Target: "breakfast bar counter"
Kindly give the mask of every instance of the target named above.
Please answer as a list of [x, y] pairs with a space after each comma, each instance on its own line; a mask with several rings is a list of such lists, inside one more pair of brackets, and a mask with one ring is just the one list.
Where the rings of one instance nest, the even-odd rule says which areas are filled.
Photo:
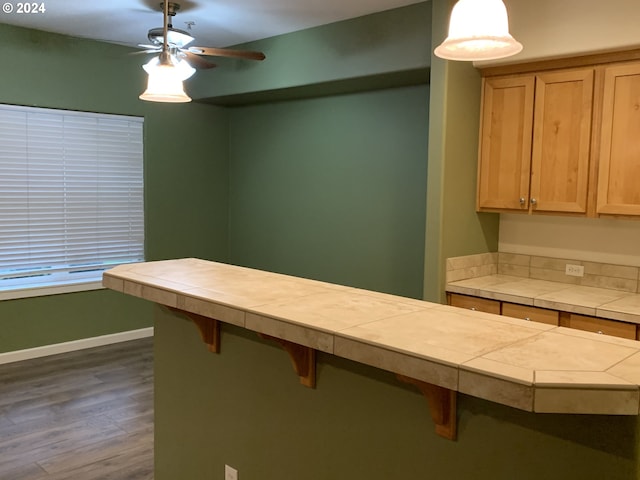
[[[400, 379], [417, 385], [430, 400], [432, 415], [455, 415], [455, 391], [527, 411], [553, 413], [638, 415], [640, 402], [640, 342], [627, 340], [473, 311], [402, 297], [198, 259], [179, 259], [119, 266], [104, 273], [103, 283], [108, 288], [154, 302], [189, 316], [198, 326], [205, 341], [216, 351], [217, 322], [233, 324], [283, 343], [295, 364], [302, 383], [315, 386], [315, 373], [305, 356], [316, 350], [396, 373]], [[434, 408], [434, 396], [442, 396], [454, 399]], [[455, 417], [453, 428], [441, 419], [445, 429], [452, 428], [445, 436], [455, 437]]]

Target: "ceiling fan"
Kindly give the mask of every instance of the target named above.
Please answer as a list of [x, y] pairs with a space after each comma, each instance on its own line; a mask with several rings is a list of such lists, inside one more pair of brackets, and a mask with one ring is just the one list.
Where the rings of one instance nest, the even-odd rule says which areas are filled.
[[147, 50], [141, 53], [160, 53], [143, 66], [148, 75], [147, 89], [138, 97], [142, 100], [156, 102], [181, 103], [190, 102], [191, 98], [184, 92], [183, 81], [190, 77], [195, 72], [195, 68], [211, 68], [216, 65], [203, 59], [199, 55], [234, 57], [243, 59], [262, 60], [266, 57], [262, 52], [235, 50], [206, 47], [186, 47], [194, 39], [188, 32], [174, 28], [169, 22], [169, 17], [173, 17], [179, 8], [179, 4], [166, 0], [162, 3], [164, 18], [164, 26], [160, 29], [156, 28], [149, 31], [148, 36], [153, 45], [140, 45]]
[[216, 65], [200, 57], [200, 55], [226, 57], [261, 61], [265, 59], [265, 55], [261, 52], [197, 46], [188, 46], [195, 38], [187, 31], [174, 28], [171, 20], [180, 8], [180, 4], [176, 2], [165, 1], [159, 4], [164, 13], [164, 26], [148, 30], [148, 38], [151, 43], [138, 45], [146, 50], [140, 53], [159, 53], [166, 52], [180, 60], [185, 60], [193, 67], [199, 69], [206, 69], [215, 67]]

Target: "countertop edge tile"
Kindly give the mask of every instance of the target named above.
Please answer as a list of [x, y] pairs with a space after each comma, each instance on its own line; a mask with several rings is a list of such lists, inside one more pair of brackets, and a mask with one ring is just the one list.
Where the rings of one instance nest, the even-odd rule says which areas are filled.
[[[442, 325], [445, 317], [437, 304], [429, 304], [420, 315], [407, 314], [404, 322], [398, 322], [405, 330], [398, 336], [387, 337], [389, 330], [382, 329], [381, 338], [376, 331], [357, 328], [340, 330], [321, 327], [292, 316], [280, 319], [247, 311], [246, 303], [265, 298], [299, 298], [304, 305], [303, 296], [288, 293], [283, 287], [278, 274], [197, 259], [132, 264], [106, 272], [103, 278], [108, 288], [157, 303], [213, 318], [220, 316], [232, 323], [250, 330], [287, 340], [338, 356], [446, 388], [518, 408], [534, 412], [637, 415], [640, 407], [640, 383], [635, 374], [640, 342], [552, 326], [525, 339], [510, 340], [492, 353], [495, 358], [485, 358], [481, 355], [461, 352], [455, 346], [472, 331], [495, 344], [494, 331], [488, 338], [484, 319], [491, 319], [492, 315], [458, 309], [460, 319], [438, 330], [438, 337], [415, 341], [416, 331], [423, 335], [435, 334], [429, 325]], [[544, 370], [529, 384], [527, 368], [539, 368], [543, 365], [555, 366], [561, 353], [567, 358], [559, 369], [545, 379]], [[211, 284], [211, 274], [220, 297], [232, 301], [239, 299], [238, 304], [229, 304], [192, 293]], [[568, 353], [581, 352], [584, 363], [601, 370], [593, 370], [591, 378]], [[296, 277], [286, 276], [288, 285], [305, 287], [305, 278], [296, 285]], [[533, 363], [524, 356], [528, 347], [539, 358]], [[253, 280], [266, 286], [257, 293], [251, 289]], [[389, 299], [389, 295], [370, 292], [372, 298]], [[578, 306], [584, 315], [596, 310]], [[185, 283], [174, 282], [173, 278], [182, 279]], [[345, 287], [340, 287], [340, 291], [350, 291]], [[416, 299], [406, 303], [416, 305]], [[242, 282], [249, 275], [249, 283]], [[517, 323], [525, 321], [508, 319]]]
[[334, 353], [334, 336], [326, 332], [316, 329], [270, 317], [249, 312], [245, 314], [245, 328], [249, 330], [282, 339], [319, 350], [326, 353]]
[[458, 392], [483, 399], [527, 411], [533, 411], [534, 402], [533, 386], [507, 380], [506, 379], [488, 375], [474, 371], [461, 368], [459, 372], [459, 383]]
[[453, 365], [428, 360], [378, 346], [348, 338], [336, 336], [334, 340], [334, 355], [402, 375], [456, 391], [458, 390], [458, 367]]

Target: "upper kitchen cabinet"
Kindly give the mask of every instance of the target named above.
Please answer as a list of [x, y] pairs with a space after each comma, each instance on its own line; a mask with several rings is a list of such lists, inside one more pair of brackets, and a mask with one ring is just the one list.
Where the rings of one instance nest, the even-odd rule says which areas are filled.
[[640, 215], [640, 63], [609, 66], [605, 68], [602, 119], [598, 175], [597, 206], [597, 213], [602, 214], [631, 215]]
[[529, 193], [534, 94], [534, 76], [517, 76], [513, 77], [483, 79], [482, 111], [480, 131], [480, 157], [478, 173], [478, 196], [477, 200], [479, 209], [519, 210], [526, 208], [528, 201]]
[[585, 215], [587, 211], [590, 170], [590, 151], [594, 90], [594, 67], [549, 72], [491, 77], [484, 77], [480, 138], [477, 206], [479, 211], [488, 211], [557, 213]]

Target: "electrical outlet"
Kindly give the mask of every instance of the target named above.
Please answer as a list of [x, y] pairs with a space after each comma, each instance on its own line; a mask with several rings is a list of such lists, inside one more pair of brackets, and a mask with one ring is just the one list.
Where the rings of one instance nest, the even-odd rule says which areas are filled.
[[238, 471], [232, 467], [228, 465], [225, 465], [225, 480], [238, 480]]
[[581, 265], [567, 264], [566, 263], [565, 274], [569, 276], [582, 277], [584, 276], [584, 266]]

